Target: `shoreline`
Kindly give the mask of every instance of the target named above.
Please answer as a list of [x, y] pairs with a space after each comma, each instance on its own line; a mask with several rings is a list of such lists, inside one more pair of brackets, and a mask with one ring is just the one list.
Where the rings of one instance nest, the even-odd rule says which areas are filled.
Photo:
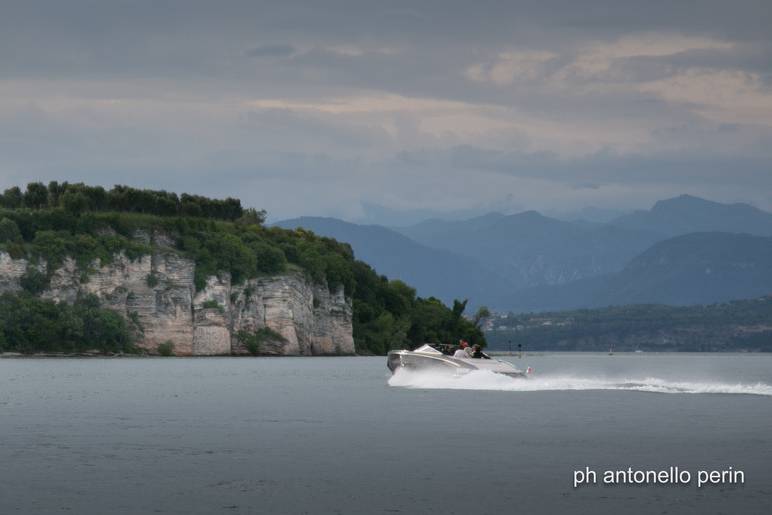
[[94, 353], [85, 352], [83, 353], [36, 353], [28, 354], [13, 352], [0, 353], [0, 359], [33, 359], [56, 358], [102, 358], [119, 359], [123, 358], [136, 359], [177, 358], [193, 358], [197, 359], [204, 358], [274, 358], [287, 357], [291, 358], [300, 357], [316, 357], [320, 358], [339, 357], [367, 357], [368, 355], [351, 354], [329, 355], [273, 355], [269, 354], [259, 355], [241, 355], [235, 354], [213, 355], [198, 355], [164, 356], [152, 354], [141, 354], [119, 353], [114, 354]]
[[[232, 358], [242, 359], [249, 358], [325, 358], [348, 357], [383, 357], [387, 355], [357, 354], [323, 355], [218, 355], [183, 356], [165, 356], [145, 354], [121, 354], [83, 353], [38, 353], [28, 354], [12, 352], [0, 353], [0, 359], [40, 359], [63, 358], [71, 359], [84, 358], [115, 359], [147, 359], [174, 358], [181, 359]], [[755, 351], [653, 351], [649, 352], [621, 351], [607, 357], [611, 358], [618, 356], [672, 355], [772, 355], [772, 352]], [[605, 351], [548, 351], [524, 352], [522, 358], [562, 354], [587, 355], [608, 355]], [[487, 353], [496, 358], [505, 358], [510, 357], [519, 359], [517, 353], [500, 352], [494, 351]]]

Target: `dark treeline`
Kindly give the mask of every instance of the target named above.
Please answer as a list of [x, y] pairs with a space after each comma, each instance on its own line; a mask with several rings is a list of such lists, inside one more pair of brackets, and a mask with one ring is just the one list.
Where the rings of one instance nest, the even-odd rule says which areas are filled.
[[0, 197], [0, 206], [9, 209], [17, 209], [21, 208], [36, 209], [61, 207], [72, 213], [79, 213], [87, 211], [107, 211], [140, 213], [161, 216], [182, 216], [201, 217], [233, 221], [248, 216], [261, 223], [265, 217], [265, 212], [252, 209], [244, 209], [238, 199], [228, 198], [222, 200], [187, 194], [178, 195], [172, 192], [132, 188], [127, 186], [116, 185], [109, 191], [100, 186], [90, 186], [79, 183], [71, 184], [66, 182], [60, 183], [53, 181], [47, 185], [37, 182], [28, 184], [24, 192], [18, 187], [8, 188]]
[[537, 314], [513, 314], [496, 318], [493, 329], [486, 334], [494, 349], [505, 350], [519, 345], [532, 350], [569, 350], [606, 351], [610, 348], [620, 351], [642, 350], [647, 351], [730, 351], [735, 350], [758, 351], [772, 351], [772, 296], [710, 305], [680, 306], [654, 305], [630, 305]]

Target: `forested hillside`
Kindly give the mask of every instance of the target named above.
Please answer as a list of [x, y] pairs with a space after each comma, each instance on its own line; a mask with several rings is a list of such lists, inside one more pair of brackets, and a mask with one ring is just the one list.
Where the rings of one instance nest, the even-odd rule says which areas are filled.
[[[0, 249], [15, 258], [25, 257], [32, 263], [47, 263], [45, 268], [30, 266], [21, 283], [31, 296], [47, 288], [51, 271], [68, 257], [73, 257], [85, 278], [96, 261], [108, 264], [118, 252], [134, 258], [150, 253], [159, 243], [194, 260], [196, 264], [196, 287], [201, 289], [206, 277], [224, 271], [230, 273], [234, 284], [259, 275], [279, 274], [291, 269], [301, 271], [314, 281], [335, 289], [341, 286], [352, 301], [354, 312], [353, 328], [357, 352], [381, 354], [394, 347], [412, 346], [427, 341], [455, 341], [460, 338], [484, 344], [482, 332], [462, 315], [466, 303], [456, 301], [452, 309], [435, 299], [417, 297], [414, 289], [400, 281], [391, 281], [354, 257], [350, 246], [305, 230], [287, 230], [263, 225], [265, 212], [243, 208], [237, 199], [214, 200], [205, 197], [117, 186], [111, 190], [83, 185], [51, 182], [48, 186], [38, 183], [29, 184], [24, 192], [17, 188], [8, 188], [0, 198]], [[31, 327], [26, 328], [25, 346], [21, 348], [18, 323], [12, 332], [8, 323], [0, 319], [0, 350], [33, 350], [36, 346], [51, 345]], [[39, 305], [23, 296], [6, 294], [3, 305], [50, 314], [49, 318], [67, 319], [54, 314], [50, 305]], [[162, 234], [164, 242], [159, 242], [154, 234]]]

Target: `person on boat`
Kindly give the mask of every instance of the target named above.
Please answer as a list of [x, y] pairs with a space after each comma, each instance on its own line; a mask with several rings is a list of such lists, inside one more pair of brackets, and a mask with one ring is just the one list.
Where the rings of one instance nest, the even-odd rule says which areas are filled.
[[466, 347], [462, 344], [466, 343], [462, 341], [458, 348], [453, 355], [454, 358], [461, 359], [467, 359], [471, 356], [466, 352]]
[[468, 342], [464, 340], [460, 340], [460, 344], [463, 349], [467, 355], [466, 358], [470, 359], [474, 358], [474, 350], [470, 347]]
[[482, 352], [481, 347], [478, 343], [473, 346], [473, 358], [478, 359], [492, 359], [486, 353]]

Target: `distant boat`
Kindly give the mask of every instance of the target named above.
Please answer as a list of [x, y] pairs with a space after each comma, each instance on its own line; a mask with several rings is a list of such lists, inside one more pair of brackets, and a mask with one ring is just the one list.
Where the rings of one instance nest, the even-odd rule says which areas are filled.
[[609, 349], [608, 355], [610, 355], [610, 356], [614, 354], [613, 351], [613, 347], [612, 345]]

